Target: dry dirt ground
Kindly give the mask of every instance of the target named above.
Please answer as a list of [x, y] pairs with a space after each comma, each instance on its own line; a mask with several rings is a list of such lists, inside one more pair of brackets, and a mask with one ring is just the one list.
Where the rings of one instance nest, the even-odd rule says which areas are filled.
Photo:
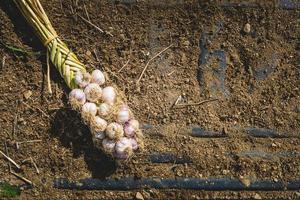
[[[83, 191], [61, 190], [53, 188], [54, 178], [66, 177], [73, 180], [90, 177], [101, 178], [111, 177], [118, 178], [127, 176], [142, 177], [231, 177], [243, 180], [248, 178], [260, 180], [287, 181], [300, 179], [300, 141], [299, 137], [300, 117], [300, 11], [296, 9], [284, 9], [271, 1], [267, 4], [250, 3], [249, 7], [233, 3], [224, 5], [224, 1], [138, 1], [78, 1], [40, 0], [59, 35], [88, 67], [88, 69], [99, 68], [106, 72], [112, 81], [126, 94], [128, 102], [137, 118], [144, 124], [150, 124], [155, 127], [145, 131], [145, 150], [139, 153], [125, 163], [117, 164], [93, 146], [90, 133], [75, 112], [70, 109], [67, 100], [68, 90], [56, 70], [52, 68], [51, 74], [52, 96], [47, 91], [45, 54], [42, 46], [11, 1], [1, 0], [0, 8], [0, 149], [5, 152], [4, 142], [7, 142], [9, 155], [21, 166], [21, 170], [12, 169], [32, 181], [36, 187], [22, 191], [20, 199], [133, 199], [139, 191], [145, 199], [262, 198], [299, 198], [299, 191], [269, 192], [225, 191], [221, 192], [165, 189], [166, 190], [147, 189], [131, 191]], [[189, 164], [157, 164], [149, 162], [148, 155], [154, 152], [172, 152], [179, 155], [188, 155], [194, 162]], [[284, 136], [279, 138], [260, 138], [249, 136], [244, 130], [252, 127], [274, 130]], [[209, 131], [224, 132], [228, 137], [214, 138], [198, 138], [190, 136], [192, 126], [197, 126]], [[7, 161], [1, 157], [0, 162], [0, 179], [16, 185], [24, 182], [10, 174]], [[136, 84], [137, 79], [149, 59], [164, 48], [173, 45], [150, 64], [139, 85]], [[88, 18], [86, 12], [92, 22], [113, 35], [112, 37], [102, 33], [82, 20], [78, 15]], [[179, 96], [179, 104], [195, 103], [209, 99], [219, 99], [199, 105], [172, 106]], [[30, 157], [34, 159], [40, 171], [39, 175], [31, 162], [21, 162]], [[250, 155], [244, 152], [264, 152], [274, 156]], [[16, 149], [16, 142], [39, 140], [31, 143], [21, 143]], [[123, 70], [118, 71], [127, 61], [128, 65]], [[244, 27], [248, 22], [251, 27]]]

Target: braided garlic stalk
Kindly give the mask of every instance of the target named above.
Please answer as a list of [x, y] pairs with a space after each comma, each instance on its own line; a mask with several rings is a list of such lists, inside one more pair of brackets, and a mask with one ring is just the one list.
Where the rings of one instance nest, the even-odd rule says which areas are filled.
[[111, 155], [119, 159], [126, 159], [130, 157], [135, 150], [143, 148], [142, 134], [139, 128], [139, 122], [135, 120], [131, 111], [122, 99], [122, 93], [118, 91], [116, 87], [109, 86], [105, 86], [105, 77], [100, 70], [94, 70], [91, 74], [87, 72], [85, 66], [80, 62], [76, 56], [58, 36], [50, 22], [39, 0], [13, 0], [30, 25], [34, 28], [36, 33], [46, 48], [48, 57], [64, 79], [69, 88], [73, 90], [69, 93], [69, 100], [72, 108], [80, 112], [83, 120], [89, 127], [92, 133], [95, 144]]

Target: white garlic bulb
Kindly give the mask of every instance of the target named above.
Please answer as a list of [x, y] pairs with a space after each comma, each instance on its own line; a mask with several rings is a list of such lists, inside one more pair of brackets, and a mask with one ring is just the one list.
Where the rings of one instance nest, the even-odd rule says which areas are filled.
[[120, 159], [127, 159], [132, 153], [132, 142], [127, 138], [123, 137], [116, 143], [115, 150], [115, 154], [116, 152], [115, 156]]
[[122, 125], [121, 125], [117, 123], [113, 122], [114, 123], [111, 123], [107, 126], [106, 131], [106, 136], [111, 139], [116, 139], [116, 140], [120, 138], [124, 135], [124, 133]]
[[107, 126], [107, 122], [105, 120], [98, 116], [94, 116], [91, 121], [90, 126], [91, 129], [93, 133], [96, 133], [105, 131], [105, 130]]
[[116, 92], [114, 88], [110, 86], [106, 87], [102, 90], [102, 100], [107, 103], [109, 104], [113, 104], [115, 102], [116, 96]]
[[76, 72], [74, 79], [75, 79], [75, 82], [79, 87], [84, 88], [89, 84], [91, 80], [91, 75], [87, 72], [83, 72], [80, 71]]
[[78, 110], [80, 110], [82, 106], [86, 101], [86, 97], [84, 93], [81, 89], [74, 89], [70, 92], [69, 97], [69, 101], [73, 109]]
[[81, 113], [82, 117], [85, 121], [85, 122], [89, 123], [94, 116], [96, 115], [97, 111], [97, 107], [95, 103], [92, 103], [88, 102], [86, 103], [82, 106], [82, 110]]
[[130, 118], [130, 112], [127, 106], [126, 105], [122, 105], [118, 113], [117, 114], [117, 120], [118, 122], [123, 124], [123, 123], [127, 122]]
[[98, 84], [94, 83], [89, 83], [91, 84], [88, 84], [84, 90], [84, 92], [86, 96], [87, 100], [91, 101], [92, 102], [96, 102], [101, 99], [102, 94], [102, 90], [100, 86]]
[[94, 70], [91, 75], [91, 81], [92, 83], [96, 83], [100, 85], [103, 85], [105, 82], [105, 77], [103, 73], [99, 70]]
[[111, 107], [109, 104], [105, 103], [101, 103], [99, 106], [98, 110], [98, 114], [101, 116], [106, 116], [110, 113]]
[[111, 140], [107, 138], [105, 138], [104, 140], [103, 138], [102, 144], [103, 148], [106, 152], [113, 153], [114, 151], [115, 146], [116, 144], [114, 140]]

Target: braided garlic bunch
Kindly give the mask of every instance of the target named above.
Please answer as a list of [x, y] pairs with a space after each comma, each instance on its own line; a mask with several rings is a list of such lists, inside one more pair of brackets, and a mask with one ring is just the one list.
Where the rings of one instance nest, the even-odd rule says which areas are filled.
[[105, 86], [105, 75], [99, 70], [95, 70], [91, 73], [78, 71], [75, 76], [75, 83], [80, 87], [77, 89], [73, 89], [69, 95], [69, 100], [72, 108], [80, 112], [83, 120], [89, 127], [93, 136], [96, 145], [102, 147], [103, 150], [108, 153], [119, 159], [127, 159], [136, 150], [143, 146], [142, 141], [142, 134], [139, 128], [139, 122], [133, 118], [133, 114], [125, 103], [121, 100], [121, 96], [113, 86]]
[[70, 89], [73, 89], [69, 95], [69, 100], [72, 108], [80, 112], [84, 122], [90, 127], [95, 143], [109, 153], [117, 158], [126, 159], [135, 151], [143, 146], [142, 138], [142, 134], [139, 128], [139, 123], [134, 119], [132, 114], [127, 105], [121, 99], [121, 93], [117, 92], [116, 87], [108, 86], [104, 87], [105, 81], [105, 77], [100, 70], [94, 70], [91, 75], [86, 70], [85, 65], [79, 61], [77, 57], [58, 36], [43, 8], [39, 0], [13, 0], [29, 24], [34, 28], [35, 32], [47, 50], [47, 57], [56, 68]]

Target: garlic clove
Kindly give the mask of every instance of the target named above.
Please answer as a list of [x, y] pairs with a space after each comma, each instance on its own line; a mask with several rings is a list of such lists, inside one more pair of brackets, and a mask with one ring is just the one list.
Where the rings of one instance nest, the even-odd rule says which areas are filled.
[[89, 123], [96, 114], [97, 112], [97, 107], [95, 103], [86, 102], [82, 107], [81, 113], [82, 117], [85, 121], [87, 123]]
[[94, 116], [91, 121], [90, 123], [90, 127], [93, 133], [102, 132], [104, 132], [107, 126], [107, 122], [105, 120], [98, 116]]
[[75, 82], [79, 87], [84, 88], [89, 84], [91, 80], [91, 75], [87, 72], [83, 72], [80, 71], [76, 72], [74, 79], [75, 79]]
[[107, 103], [109, 104], [113, 104], [115, 102], [116, 96], [116, 92], [114, 88], [110, 86], [106, 87], [102, 90], [102, 100]]
[[103, 85], [105, 82], [105, 78], [104, 74], [99, 70], [97, 69], [93, 71], [91, 75], [91, 81], [92, 83], [96, 83], [100, 85]]
[[125, 122], [124, 128], [124, 132], [126, 137], [134, 137], [135, 135], [135, 129], [132, 125], [127, 122], [126, 124]]
[[82, 106], [86, 101], [86, 97], [84, 93], [81, 89], [74, 89], [70, 92], [69, 97], [69, 101], [73, 109], [78, 110], [80, 110]]
[[129, 138], [130, 143], [131, 141], [132, 148], [134, 151], [138, 149], [138, 145], [137, 140], [133, 138]]
[[126, 159], [131, 155], [133, 150], [132, 147], [132, 142], [127, 138], [123, 137], [116, 143], [115, 150], [115, 154], [116, 152], [115, 156], [118, 158], [122, 159]]
[[134, 128], [136, 130], [140, 129], [139, 128], [139, 122], [138, 121], [134, 119], [130, 119], [128, 122], [128, 124]]
[[128, 110], [120, 110], [117, 115], [117, 120], [118, 122], [123, 124], [129, 120], [130, 118], [130, 111]]
[[104, 140], [103, 138], [102, 144], [103, 148], [106, 152], [113, 153], [115, 149], [114, 149], [116, 144], [114, 140], [111, 140], [107, 138], [105, 138]]
[[91, 84], [88, 84], [84, 90], [84, 92], [86, 96], [87, 100], [91, 101], [92, 102], [96, 102], [101, 99], [102, 94], [102, 90], [100, 86], [98, 84], [94, 83], [89, 83]]
[[106, 136], [111, 139], [117, 139], [121, 138], [124, 134], [123, 128], [122, 125], [121, 125], [117, 123], [113, 122], [114, 123], [111, 123], [107, 126], [106, 131]]
[[101, 103], [99, 106], [98, 110], [98, 114], [101, 116], [106, 116], [110, 113], [111, 107], [109, 104], [105, 103]]

